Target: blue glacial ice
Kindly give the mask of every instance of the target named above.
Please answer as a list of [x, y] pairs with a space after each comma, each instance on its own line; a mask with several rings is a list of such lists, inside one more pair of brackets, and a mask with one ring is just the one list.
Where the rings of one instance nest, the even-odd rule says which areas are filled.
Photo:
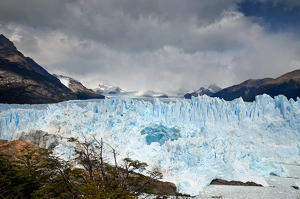
[[[126, 97], [118, 97], [96, 101], [72, 101], [54, 104], [38, 105], [14, 105], [0, 104], [0, 139], [6, 139], [10, 140], [17, 139], [22, 134], [37, 131], [41, 131], [62, 137], [55, 149], [59, 153], [63, 152], [65, 156], [71, 155], [72, 147], [64, 138], [71, 137], [94, 136], [98, 139], [102, 138], [117, 150], [120, 160], [129, 154], [131, 158], [147, 162], [150, 168], [157, 165], [164, 174], [164, 180], [174, 182], [179, 188], [181, 192], [196, 195], [214, 179], [237, 180], [245, 182], [252, 181], [267, 186], [264, 177], [269, 175], [288, 176], [288, 169], [275, 163], [300, 164], [300, 100], [288, 100], [283, 96], [278, 96], [273, 99], [267, 95], [256, 96], [255, 103], [245, 103], [241, 98], [228, 102], [220, 99], [203, 96], [186, 100], [179, 100], [175, 102], [165, 103], [157, 99], [152, 103], [148, 101], [136, 100]], [[107, 157], [111, 159], [111, 154], [107, 150]]]

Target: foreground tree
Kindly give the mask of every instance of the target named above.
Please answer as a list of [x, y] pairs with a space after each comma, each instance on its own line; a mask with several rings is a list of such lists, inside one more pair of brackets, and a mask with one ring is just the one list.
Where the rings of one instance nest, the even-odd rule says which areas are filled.
[[0, 168], [1, 172], [0, 177], [0, 197], [15, 198], [30, 198], [34, 191], [39, 189], [41, 186], [55, 175], [56, 171], [53, 170], [53, 166], [49, 160], [51, 160], [50, 155], [53, 152], [41, 148], [39, 149], [28, 145], [21, 149], [21, 155], [16, 158], [10, 155], [0, 155]]
[[[117, 159], [117, 154], [115, 149], [101, 140], [100, 143], [97, 139], [87, 140], [83, 135], [84, 141], [80, 141], [75, 138], [71, 138], [68, 140], [76, 145], [75, 150], [74, 159], [76, 163], [84, 168], [85, 173], [82, 177], [83, 181], [82, 186], [79, 188], [84, 198], [136, 198], [144, 193], [151, 194], [155, 194], [159, 196], [165, 195], [164, 191], [159, 191], [157, 188], [159, 181], [157, 180], [162, 179], [162, 175], [158, 168], [155, 168], [151, 171], [146, 171], [147, 164], [137, 160], [133, 160], [128, 157], [123, 160], [122, 164], [118, 164]], [[114, 161], [113, 165], [107, 163], [104, 159], [103, 154], [104, 146], [110, 150], [113, 156]], [[145, 170], [148, 175], [147, 176], [142, 174]]]
[[[128, 157], [124, 159], [120, 164], [117, 161], [117, 154], [115, 149], [109, 145], [95, 139], [90, 140], [84, 139], [82, 142], [75, 138], [69, 138], [69, 141], [75, 145], [75, 150], [71, 159], [67, 161], [56, 156], [49, 150], [30, 146], [26, 146], [21, 150], [21, 154], [15, 158], [7, 155], [0, 155], [0, 198], [20, 198], [24, 199], [31, 198], [68, 198], [89, 198], [110, 199], [121, 198], [125, 199], [130, 198], [141, 198], [142, 194], [154, 194], [158, 197], [164, 197], [166, 193], [163, 193], [164, 188], [162, 183], [158, 180], [162, 178], [162, 175], [158, 168], [154, 168], [151, 172], [146, 170], [147, 164], [137, 160], [133, 160]], [[113, 158], [113, 164], [108, 163], [103, 155], [103, 150], [109, 150]], [[142, 173], [148, 173], [144, 176]]]

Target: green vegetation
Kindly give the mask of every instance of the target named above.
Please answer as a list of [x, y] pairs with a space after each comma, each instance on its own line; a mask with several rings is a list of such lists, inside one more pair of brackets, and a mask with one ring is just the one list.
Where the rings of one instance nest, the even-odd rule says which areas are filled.
[[[74, 156], [67, 161], [53, 155], [52, 151], [45, 149], [26, 146], [21, 151], [21, 155], [14, 158], [8, 155], [0, 155], [0, 198], [20, 198], [24, 199], [31, 198], [75, 198], [73, 199], [82, 198], [86, 199], [90, 198], [105, 199], [121, 198], [125, 199], [130, 198], [136, 198], [145, 193], [157, 195], [157, 198], [164, 198], [166, 193], [162, 193], [164, 183], [157, 181], [163, 177], [161, 173], [157, 167], [151, 171], [146, 170], [147, 164], [139, 161], [128, 158], [123, 159], [123, 162], [119, 165], [117, 161], [117, 155], [115, 149], [101, 141], [100, 142], [95, 139], [91, 140], [80, 141], [75, 138], [70, 138], [69, 142], [73, 143], [75, 147]], [[104, 150], [110, 150], [114, 158], [114, 165], [108, 164], [102, 154]], [[140, 173], [141, 171], [147, 172], [147, 176]]]

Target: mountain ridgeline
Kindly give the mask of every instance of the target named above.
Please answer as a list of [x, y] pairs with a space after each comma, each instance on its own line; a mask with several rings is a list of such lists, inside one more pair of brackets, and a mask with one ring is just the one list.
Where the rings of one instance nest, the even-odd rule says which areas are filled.
[[300, 95], [300, 70], [296, 70], [285, 74], [275, 79], [271, 78], [257, 79], [250, 79], [241, 83], [241, 84], [236, 85], [223, 89], [220, 91], [215, 93], [210, 97], [217, 97], [222, 98], [227, 101], [230, 101], [237, 98], [242, 97], [244, 101], [251, 102], [255, 100], [255, 96], [264, 94], [268, 94], [272, 97], [279, 95], [285, 95], [288, 99], [292, 99], [296, 100]]
[[188, 93], [183, 96], [187, 99], [191, 99], [192, 96], [197, 97], [198, 95], [202, 96], [203, 95], [211, 96], [215, 93], [221, 90], [223, 90], [215, 84], [213, 84], [209, 85], [206, 89], [206, 87], [202, 87], [196, 91], [189, 93]]
[[68, 100], [79, 99], [72, 91], [67, 88], [55, 77], [50, 74], [43, 68], [30, 58], [26, 57], [20, 52], [17, 49], [12, 42], [8, 40], [4, 35], [0, 35], [0, 103], [36, 104], [47, 103], [53, 103]]
[[[42, 67], [36, 63], [33, 59], [26, 57], [20, 52], [17, 49], [12, 42], [7, 39], [4, 35], [0, 34], [0, 103], [33, 104], [54, 103], [71, 100], [82, 99], [104, 98], [103, 94], [117, 94], [125, 92], [118, 87], [108, 85], [100, 84], [99, 88], [92, 90], [85, 87], [78, 81], [69, 77], [58, 75], [51, 75]], [[255, 96], [264, 94], [268, 94], [272, 97], [279, 95], [284, 95], [289, 99], [291, 98], [295, 100], [300, 96], [300, 70], [296, 70], [285, 74], [275, 79], [271, 78], [257, 79], [250, 79], [236, 85], [223, 89], [213, 84], [208, 87], [202, 87], [198, 90], [184, 95], [185, 98], [191, 98], [192, 96], [205, 95], [222, 98], [228, 102], [237, 98], [242, 97], [244, 101], [250, 102], [255, 100]], [[169, 97], [166, 95], [156, 96], [151, 94], [152, 97]], [[142, 95], [147, 98], [150, 95]]]
[[72, 90], [63, 85], [58, 78], [50, 74], [42, 67], [36, 63], [33, 59], [26, 57], [20, 52], [17, 49], [12, 42], [7, 39], [4, 35], [0, 34], [0, 103], [19, 104], [34, 104], [53, 103], [70, 100], [97, 98], [103, 98], [105, 97], [84, 87], [80, 82], [76, 84], [71, 84]]

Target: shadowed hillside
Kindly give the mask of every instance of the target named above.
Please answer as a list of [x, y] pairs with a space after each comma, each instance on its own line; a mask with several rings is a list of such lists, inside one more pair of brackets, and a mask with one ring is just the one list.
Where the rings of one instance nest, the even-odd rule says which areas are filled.
[[40, 66], [30, 58], [26, 57], [20, 52], [16, 48], [13, 43], [8, 40], [4, 35], [0, 35], [0, 103], [35, 104], [48, 103], [52, 103], [64, 101], [69, 100], [78, 99], [76, 95], [72, 91], [67, 88], [55, 77], [49, 74], [45, 69]]
[[300, 96], [300, 70], [296, 70], [285, 74], [275, 79], [270, 78], [258, 79], [251, 79], [241, 83], [242, 84], [235, 85], [224, 89], [212, 95], [212, 97], [218, 97], [228, 101], [241, 97], [242, 97], [244, 101], [254, 101], [256, 95], [268, 94], [272, 97], [279, 95], [284, 95], [289, 99], [291, 98], [295, 100]]

